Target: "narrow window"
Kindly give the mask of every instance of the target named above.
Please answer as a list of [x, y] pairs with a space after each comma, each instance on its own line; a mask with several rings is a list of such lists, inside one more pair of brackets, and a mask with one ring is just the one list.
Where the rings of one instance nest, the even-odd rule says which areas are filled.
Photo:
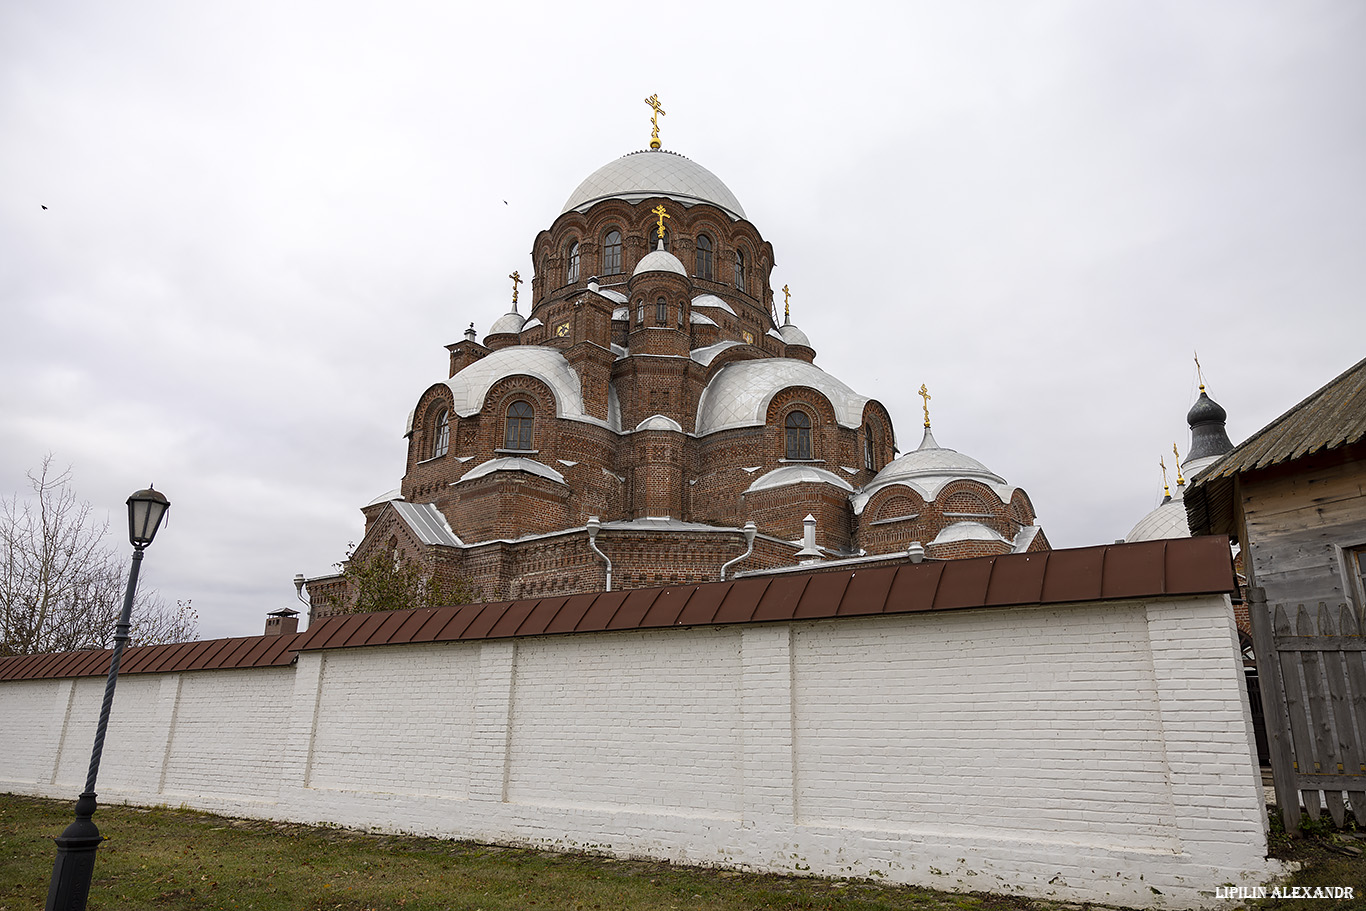
[[622, 234], [615, 229], [607, 233], [604, 243], [603, 275], [619, 274], [622, 270]]
[[734, 278], [735, 287], [742, 292], [745, 291], [744, 266], [744, 252], [738, 249], [735, 251]]
[[681, 304], [677, 310], [676, 319], [676, 324], [679, 329], [683, 329], [685, 318], [684, 308]]
[[577, 281], [579, 276], [579, 266], [580, 258], [578, 241], [570, 242], [567, 253], [567, 263], [568, 261], [566, 281], [571, 283]]
[[867, 424], [864, 429], [865, 435], [865, 469], [870, 470], [875, 470], [875, 463], [873, 433], [871, 424]]
[[697, 239], [696, 252], [696, 267], [695, 272], [697, 276], [709, 280], [713, 278], [713, 245], [709, 236], [705, 234], [700, 234]]
[[637, 328], [643, 328], [645, 324], [645, 306], [642, 298], [637, 300], [637, 309], [636, 322]]
[[449, 444], [449, 410], [443, 409], [437, 417], [434, 423], [433, 444], [430, 457], [435, 458], [443, 456], [448, 452]]
[[805, 412], [797, 410], [788, 413], [785, 424], [786, 436], [786, 459], [811, 459], [811, 419]]
[[667, 306], [665, 297], [661, 297], [657, 299], [656, 312], [656, 324], [664, 327], [667, 323]]
[[519, 400], [511, 404], [507, 412], [507, 417], [504, 449], [512, 450], [530, 450], [532, 446], [532, 436], [534, 412], [530, 404]]

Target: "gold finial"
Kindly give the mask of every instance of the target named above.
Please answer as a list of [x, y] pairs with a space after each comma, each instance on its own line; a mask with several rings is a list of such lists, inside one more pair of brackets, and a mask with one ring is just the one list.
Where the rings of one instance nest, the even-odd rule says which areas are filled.
[[664, 220], [671, 217], [667, 213], [663, 205], [661, 203], [652, 210], [652, 214], [657, 216], [658, 223], [657, 234], [660, 239], [664, 238], [665, 234]]
[[1177, 444], [1174, 441], [1173, 446], [1173, 452], [1176, 459], [1177, 475], [1177, 479], [1178, 487], [1184, 487], [1185, 481], [1181, 473], [1179, 452], [1177, 448]]
[[781, 290], [784, 294], [785, 301], [784, 320], [785, 326], [790, 320], [790, 292], [789, 287], [785, 284]]
[[927, 430], [931, 427], [928, 408], [928, 402], [932, 397], [928, 391], [927, 386], [922, 383], [918, 393], [923, 399], [924, 421], [924, 426]]
[[659, 115], [666, 115], [659, 102], [657, 94], [653, 94], [644, 100], [645, 103], [652, 107], [654, 113], [652, 115], [652, 135], [650, 143], [650, 148], [656, 150], [661, 149], [662, 145], [659, 136], [659, 128], [657, 119]]
[[512, 303], [515, 311], [518, 298], [518, 286], [522, 281], [520, 278], [519, 271], [515, 271], [508, 276], [513, 281], [513, 286]]
[[1167, 470], [1165, 464], [1164, 458], [1160, 457], [1159, 461], [1162, 471], [1164, 486], [1164, 497], [1170, 498], [1170, 492], [1168, 482]]
[[1203, 382], [1203, 378], [1200, 364], [1198, 358], [1198, 352], [1195, 352], [1194, 358], [1197, 369], [1197, 376], [1199, 383], [1199, 389], [1201, 393], [1205, 393], [1205, 386]]

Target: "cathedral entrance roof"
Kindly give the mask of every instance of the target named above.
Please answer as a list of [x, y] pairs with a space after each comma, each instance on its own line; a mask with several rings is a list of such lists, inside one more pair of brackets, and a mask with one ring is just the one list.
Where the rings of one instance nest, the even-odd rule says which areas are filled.
[[562, 212], [585, 211], [596, 202], [611, 198], [635, 201], [657, 196], [674, 199], [686, 205], [706, 203], [719, 207], [736, 219], [748, 218], [738, 200], [725, 184], [707, 169], [678, 153], [662, 150], [646, 150], [628, 154], [601, 167], [582, 182], [565, 203]]
[[804, 386], [817, 390], [830, 402], [840, 425], [853, 429], [861, 425], [864, 406], [871, 400], [859, 395], [844, 383], [817, 367], [804, 361], [784, 358], [764, 358], [729, 364], [721, 368], [706, 386], [699, 403], [695, 433], [700, 436], [734, 427], [761, 426], [765, 423], [768, 406], [774, 395], [789, 387]]

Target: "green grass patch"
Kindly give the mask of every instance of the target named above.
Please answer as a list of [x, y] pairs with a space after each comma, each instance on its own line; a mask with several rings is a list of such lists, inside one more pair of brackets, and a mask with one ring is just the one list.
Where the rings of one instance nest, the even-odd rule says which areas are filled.
[[[414, 911], [683, 911], [908, 911], [1031, 911], [1082, 906], [995, 895], [946, 893], [870, 882], [755, 874], [574, 854], [216, 816], [184, 809], [102, 806], [95, 818], [107, 840], [98, 853], [89, 911], [160, 909], [295, 911], [365, 911], [371, 909]], [[31, 911], [44, 905], [55, 854], [53, 839], [72, 820], [74, 803], [0, 794], [0, 911]], [[1366, 845], [1343, 834], [1316, 839], [1277, 839], [1278, 855], [1308, 863], [1292, 882], [1299, 885], [1358, 885], [1358, 895], [1366, 895], [1366, 866], [1332, 839]], [[1333, 903], [1317, 902], [1320, 911]]]

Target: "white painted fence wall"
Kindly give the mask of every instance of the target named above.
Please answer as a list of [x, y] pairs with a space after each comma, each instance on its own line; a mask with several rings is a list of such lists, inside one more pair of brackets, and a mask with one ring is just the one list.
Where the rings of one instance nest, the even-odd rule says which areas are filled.
[[[184, 805], [235, 814], [662, 858], [683, 862], [883, 879], [951, 889], [1010, 892], [1147, 907], [1217, 906], [1215, 886], [1263, 883], [1280, 868], [1265, 859], [1265, 817], [1228, 598], [1213, 597], [910, 614], [869, 618], [301, 652], [295, 667], [121, 677], [98, 787], [101, 802]], [[0, 683], [0, 790], [74, 799], [82, 786], [104, 679]]]

